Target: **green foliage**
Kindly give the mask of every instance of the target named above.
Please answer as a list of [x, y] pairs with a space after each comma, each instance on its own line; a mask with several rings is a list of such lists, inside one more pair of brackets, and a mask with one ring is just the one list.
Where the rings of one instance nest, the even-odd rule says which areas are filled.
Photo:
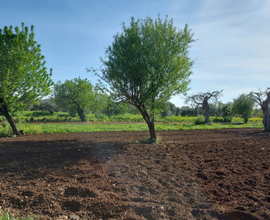
[[102, 110], [103, 109], [105, 108], [107, 99], [107, 95], [101, 92], [98, 91], [100, 90], [96, 87], [94, 90], [94, 96], [92, 100], [92, 106], [89, 108], [88, 108], [91, 112], [95, 113], [95, 117], [98, 118], [100, 117]]
[[[222, 117], [214, 117], [212, 120], [214, 122], [225, 122], [224, 118]], [[211, 120], [211, 118], [209, 119]]]
[[55, 112], [58, 111], [58, 108], [56, 104], [55, 104], [53, 99], [43, 99], [45, 100], [40, 100], [39, 109], [42, 111], [48, 111], [51, 115]]
[[36, 220], [39, 218], [35, 216], [31, 216], [24, 218], [19, 218], [19, 217], [9, 213], [9, 210], [5, 210], [5, 211], [1, 209], [0, 210], [0, 220]]
[[5, 128], [8, 126], [8, 122], [6, 120], [2, 120], [4, 121], [1, 121], [1, 125], [4, 129]]
[[176, 107], [173, 103], [169, 102], [168, 102], [166, 103], [165, 103], [163, 108], [162, 109], [161, 113], [160, 113], [162, 117], [173, 116], [173, 115], [177, 115], [177, 116], [181, 114], [180, 112], [180, 108]]
[[247, 94], [241, 94], [238, 98], [234, 99], [233, 104], [233, 108], [232, 108], [234, 113], [241, 116], [243, 119], [244, 117], [244, 123], [247, 123], [249, 118], [250, 118], [253, 112], [253, 108], [255, 104], [255, 100], [254, 99], [251, 95]]
[[[204, 108], [205, 122], [205, 123], [209, 124], [210, 122], [209, 120], [211, 108], [210, 107], [210, 103], [208, 102], [212, 101], [216, 103], [218, 103], [218, 99], [222, 94], [223, 89], [219, 91], [207, 92], [202, 92], [192, 95], [188, 96], [186, 99], [186, 103], [191, 102], [191, 104], [196, 106], [197, 107], [202, 107], [203, 110]], [[199, 121], [198, 122], [199, 124]]]
[[[136, 123], [132, 124], [122, 123], [118, 123], [113, 124], [109, 123], [99, 123], [99, 122], [83, 124], [74, 123], [70, 122], [70, 124], [64, 123], [52, 123], [30, 124], [32, 123], [26, 124], [18, 124], [18, 128], [25, 131], [25, 133], [55, 133], [62, 132], [66, 133], [73, 132], [95, 132], [116, 131], [146, 131], [149, 129], [145, 123]], [[241, 123], [236, 122], [232, 123], [221, 124], [213, 124], [209, 125], [201, 124], [196, 125], [193, 123], [160, 123], [156, 124], [156, 131], [169, 130], [187, 130], [206, 129], [210, 129], [233, 128], [245, 128], [249, 127], [258, 128], [262, 128], [264, 124], [260, 123], [253, 123], [243, 124], [243, 119], [239, 119]], [[0, 136], [11, 136], [12, 132], [9, 126], [4, 128], [0, 125]]]
[[2, 104], [7, 106], [9, 112], [15, 112], [24, 110], [29, 104], [35, 102], [42, 96], [48, 95], [50, 92], [50, 87], [53, 83], [51, 79], [52, 72], [47, 73], [47, 69], [45, 66], [45, 58], [41, 53], [40, 47], [34, 39], [34, 28], [32, 25], [30, 34], [27, 26], [26, 28], [22, 22], [22, 29], [20, 32], [18, 27], [15, 27], [15, 32], [12, 31], [13, 27], [4, 27], [4, 30], [0, 29], [0, 92], [0, 96], [3, 100]]
[[[144, 20], [140, 19], [136, 21], [133, 17], [128, 28], [124, 23], [122, 27], [122, 33], [115, 34], [112, 46], [107, 47], [106, 52], [106, 59], [101, 59], [103, 66], [100, 74], [96, 73], [100, 78], [110, 86], [109, 91], [120, 100], [132, 104], [139, 110], [147, 124], [154, 129], [154, 114], [160, 111], [163, 105], [174, 95], [182, 93], [185, 94], [188, 89], [189, 77], [192, 73], [190, 70], [193, 64], [188, 55], [188, 49], [193, 41], [193, 35], [186, 24], [183, 30], [179, 30], [173, 26], [173, 20], [170, 20], [166, 17], [164, 21], [159, 17], [154, 21], [148, 17]], [[149, 128], [151, 137], [156, 139], [154, 131]]]
[[205, 120], [204, 117], [201, 116], [197, 117], [197, 118], [194, 122], [195, 125], [198, 125], [205, 124]]
[[116, 104], [112, 98], [111, 96], [107, 96], [104, 105], [105, 103], [105, 107], [104, 112], [110, 117], [113, 113], [114, 109], [116, 105]]
[[85, 118], [84, 112], [88, 110], [97, 111], [102, 107], [102, 103], [104, 103], [104, 96], [97, 91], [87, 79], [76, 78], [72, 80], [67, 80], [63, 83], [57, 82], [54, 87], [54, 92], [53, 97], [54, 95], [55, 102], [58, 106], [68, 112], [73, 117], [75, 117], [75, 108], [78, 114], [83, 122]]
[[203, 112], [202, 108], [192, 108], [188, 106], [184, 106], [180, 108], [181, 114], [181, 116], [195, 116], [202, 115], [203, 113]]
[[58, 106], [64, 108], [71, 105], [80, 105], [82, 109], [90, 108], [92, 105], [92, 100], [94, 96], [93, 87], [91, 83], [86, 79], [85, 79], [76, 78], [71, 80], [67, 80], [63, 83], [62, 84], [60, 80], [54, 85], [54, 89], [53, 94], [56, 102]]
[[193, 64], [188, 55], [188, 49], [193, 41], [193, 35], [186, 24], [184, 30], [177, 30], [173, 25], [173, 21], [166, 18], [163, 22], [159, 16], [158, 19], [154, 21], [150, 18], [135, 20], [133, 17], [130, 23], [130, 27], [126, 27], [123, 23], [123, 33], [115, 35], [113, 45], [108, 47], [106, 51], [106, 60], [102, 59], [104, 66], [100, 78], [110, 85], [112, 93], [118, 97], [132, 104], [136, 104], [136, 99], [139, 98], [139, 101], [153, 110], [158, 108], [173, 95], [187, 92], [187, 86], [190, 81], [188, 78], [191, 74], [190, 70]]
[[69, 113], [70, 116], [72, 117], [76, 117], [77, 110], [77, 106], [74, 104], [70, 104], [70, 105], [63, 107], [63, 111], [64, 110]]
[[231, 122], [234, 115], [235, 114], [233, 108], [233, 104], [229, 102], [229, 103], [223, 105], [221, 110], [222, 112], [222, 116], [224, 120], [224, 122]]
[[156, 120], [156, 121], [169, 122], [194, 122], [197, 118], [198, 117], [193, 117], [185, 116], [187, 117], [177, 116], [168, 116], [166, 117], [161, 119], [157, 117]]
[[[68, 113], [64, 112], [55, 112], [52, 116], [49, 112], [35, 111], [25, 111], [20, 114], [20, 119], [18, 120], [22, 123], [35, 122], [63, 122], [67, 121], [74, 122], [81, 122], [79, 116], [71, 117]], [[95, 116], [95, 114], [86, 114], [87, 121], [92, 122], [142, 122], [144, 121], [143, 117], [139, 114], [132, 114], [126, 113], [123, 115], [113, 115], [109, 118], [106, 114], [100, 114], [98, 120]], [[179, 122], [188, 123], [194, 123], [198, 117], [193, 117], [185, 116], [187, 117], [177, 116], [171, 116], [163, 117], [157, 115], [155, 119], [156, 122], [171, 123], [176, 122], [181, 123]], [[210, 117], [210, 121], [215, 122], [225, 122], [222, 117]], [[264, 119], [258, 117], [248, 119], [251, 122], [260, 122]], [[244, 118], [232, 118], [232, 122], [237, 122], [242, 123]], [[0, 121], [6, 121], [4, 117], [0, 115]], [[17, 120], [16, 115], [13, 119]]]

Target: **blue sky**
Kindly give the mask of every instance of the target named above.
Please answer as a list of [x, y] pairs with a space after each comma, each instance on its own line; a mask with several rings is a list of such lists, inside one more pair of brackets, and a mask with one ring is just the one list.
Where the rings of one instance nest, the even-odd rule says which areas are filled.
[[[30, 0], [1, 0], [0, 5], [0, 28], [11, 25], [20, 27], [22, 21], [27, 26], [35, 25], [35, 39], [41, 45], [42, 53], [46, 59], [48, 68], [53, 68], [53, 74], [52, 78], [55, 82], [59, 80], [63, 81], [79, 77], [88, 79], [95, 85], [97, 78], [84, 70], [91, 67], [99, 68], [101, 64], [99, 58], [104, 56], [105, 48], [112, 43], [114, 34], [121, 31], [121, 23], [124, 22], [128, 24], [132, 15], [136, 19], [150, 17], [154, 19], [160, 14], [163, 19], [167, 15], [174, 20], [174, 25], [181, 29], [187, 23], [194, 33], [194, 37], [196, 40], [190, 50], [190, 57], [196, 60], [192, 72], [189, 94], [224, 89], [221, 102], [229, 102], [242, 93], [247, 93], [260, 89], [265, 89], [270, 86], [270, 1], [266, 0], [193, 0], [136, 0], [48, 0], [44, 1]], [[170, 100], [179, 107], [184, 105], [184, 96], [175, 96]]]

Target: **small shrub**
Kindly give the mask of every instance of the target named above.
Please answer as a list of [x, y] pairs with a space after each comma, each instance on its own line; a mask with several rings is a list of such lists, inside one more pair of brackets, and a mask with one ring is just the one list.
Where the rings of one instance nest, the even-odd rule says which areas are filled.
[[47, 116], [45, 115], [49, 116], [52, 115], [48, 112], [37, 111], [33, 112], [33, 116], [38, 117], [43, 116]]
[[68, 114], [59, 114], [56, 116], [60, 118], [63, 117], [67, 117], [71, 115]]
[[223, 120], [225, 122], [232, 122], [232, 117], [224, 117]]
[[45, 117], [43, 117], [39, 120], [43, 122], [48, 120], [47, 119], [46, 117]]
[[224, 118], [220, 117], [214, 117], [213, 119], [211, 118], [213, 121], [214, 122], [224, 122]]
[[197, 118], [194, 122], [195, 125], [200, 125], [205, 124], [205, 120], [204, 117], [201, 116], [197, 117]]

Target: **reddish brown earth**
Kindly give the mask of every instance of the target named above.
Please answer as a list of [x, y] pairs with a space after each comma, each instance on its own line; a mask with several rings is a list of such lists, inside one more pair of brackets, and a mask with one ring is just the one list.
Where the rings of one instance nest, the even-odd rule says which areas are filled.
[[44, 134], [30, 135], [14, 138], [0, 138], [0, 205], [11, 213], [21, 216], [35, 215], [42, 219], [105, 219], [124, 219], [128, 220], [145, 219], [151, 220], [166, 219], [176, 220], [185, 219], [220, 219], [245, 220], [270, 219], [270, 136], [258, 129], [223, 129], [219, 130], [202, 130], [158, 132], [162, 139], [161, 144], [144, 144], [135, 142], [145, 140], [148, 136], [148, 132], [116, 132], [53, 134]]

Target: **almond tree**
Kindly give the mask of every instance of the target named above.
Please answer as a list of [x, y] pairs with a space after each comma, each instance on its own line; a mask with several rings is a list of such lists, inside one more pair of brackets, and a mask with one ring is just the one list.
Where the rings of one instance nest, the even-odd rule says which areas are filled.
[[247, 123], [249, 118], [250, 118], [253, 112], [253, 108], [255, 103], [254, 97], [250, 94], [242, 94], [237, 97], [239, 98], [234, 99], [233, 104], [233, 111], [234, 113], [239, 115], [244, 119], [244, 123]]
[[132, 18], [129, 26], [123, 24], [122, 29], [122, 33], [117, 33], [114, 37], [112, 45], [107, 47], [105, 53], [105, 58], [101, 59], [103, 66], [99, 71], [94, 72], [109, 86], [108, 91], [120, 101], [124, 101], [133, 105], [138, 109], [148, 126], [150, 134], [150, 140], [156, 142], [155, 119], [155, 113], [160, 111], [161, 107], [174, 95], [182, 93], [185, 94], [188, 89], [188, 85], [190, 81], [189, 77], [192, 73], [191, 70], [193, 63], [189, 57], [189, 48], [193, 41], [193, 34], [186, 24], [183, 30], [174, 27], [172, 18], [170, 21], [167, 16], [164, 21], [159, 16], [155, 21], [150, 18], [136, 20]]
[[255, 102], [260, 106], [263, 112], [263, 120], [262, 122], [264, 126], [264, 130], [266, 131], [270, 131], [270, 117], [269, 112], [270, 94], [270, 88], [268, 88], [264, 91], [254, 92], [249, 93], [254, 97]]
[[58, 81], [54, 86], [53, 96], [56, 104], [60, 107], [65, 108], [75, 108], [82, 122], [86, 122], [85, 111], [93, 107], [95, 104], [96, 99], [95, 92], [94, 88], [90, 82], [86, 79], [85, 79], [76, 78], [71, 80], [67, 80], [63, 83], [60, 82], [62, 81]]
[[205, 115], [205, 123], [209, 124], [210, 110], [209, 103], [210, 101], [214, 101], [217, 102], [219, 97], [220, 97], [223, 90], [221, 90], [219, 91], [207, 92], [203, 93], [203, 92], [193, 95], [187, 97], [186, 99], [186, 103], [191, 102], [191, 103], [196, 105], [196, 107], [201, 107], [204, 109]]
[[45, 65], [45, 58], [41, 53], [40, 47], [34, 39], [34, 25], [31, 26], [31, 31], [29, 34], [29, 29], [22, 24], [22, 30], [20, 31], [18, 27], [15, 27], [15, 32], [13, 32], [13, 26], [8, 27], [5, 25], [4, 30], [0, 29], [0, 111], [5, 117], [9, 123], [15, 135], [21, 135], [16, 126], [11, 115], [19, 111], [23, 111], [28, 105], [37, 102], [40, 98], [49, 94], [50, 92], [50, 87], [53, 83], [51, 79], [52, 69], [49, 74]]

